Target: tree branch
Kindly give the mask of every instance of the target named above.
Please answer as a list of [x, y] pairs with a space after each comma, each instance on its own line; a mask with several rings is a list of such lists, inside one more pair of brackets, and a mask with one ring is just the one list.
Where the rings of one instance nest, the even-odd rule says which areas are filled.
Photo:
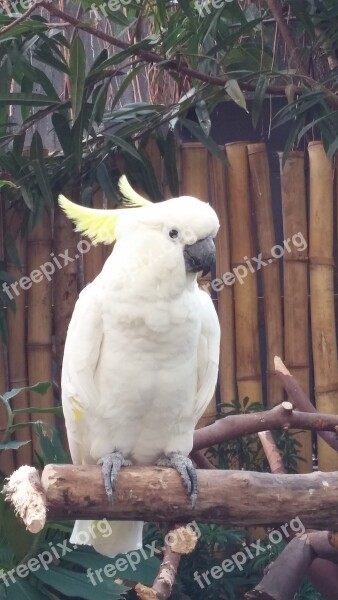
[[19, 17], [7, 25], [0, 29], [0, 36], [6, 33], [12, 29], [14, 27], [20, 23], [26, 20], [30, 15], [39, 5], [40, 4], [35, 2], [31, 5], [29, 9]]
[[338, 416], [320, 413], [312, 414], [293, 410], [292, 402], [284, 402], [279, 405], [269, 410], [253, 413], [234, 415], [230, 415], [218, 420], [213, 424], [197, 430], [194, 433], [194, 441], [193, 452], [200, 450], [222, 442], [228, 440], [234, 439], [241, 436], [267, 430], [282, 429], [299, 429], [321, 431], [334, 431], [335, 433], [330, 434], [336, 441], [338, 450], [338, 440], [337, 436], [338, 426]]
[[[176, 59], [168, 59], [154, 52], [139, 49], [134, 52], [147, 63], [156, 64], [161, 63], [162, 68], [169, 71], [171, 70], [193, 79], [196, 79], [202, 82], [220, 87], [224, 87], [230, 78], [226, 76], [222, 78], [205, 74], [197, 70], [189, 68]], [[54, 6], [49, 0], [43, 0], [40, 5], [52, 14], [68, 22], [74, 26], [114, 46], [123, 50], [130, 49], [133, 45], [118, 38], [112, 36], [104, 32], [78, 20], [73, 16], [68, 14]], [[285, 95], [285, 86], [268, 86], [266, 92], [270, 94]], [[256, 89], [256, 83], [245, 82], [241, 82], [240, 86], [244, 90], [252, 91]]]
[[[324, 558], [315, 558], [311, 563], [306, 574], [314, 586], [326, 600], [336, 600], [338, 596], [338, 567]], [[272, 473], [281, 473], [285, 472], [283, 464], [278, 461], [277, 454], [281, 461], [280, 455], [273, 438], [271, 432], [262, 432], [258, 434], [262, 442], [263, 447], [269, 462]], [[295, 538], [296, 534], [290, 530], [289, 540]], [[257, 588], [264, 587], [263, 581]], [[325, 537], [328, 532], [321, 532]], [[337, 541], [332, 544], [337, 546]], [[284, 569], [284, 564], [279, 566]]]
[[315, 558], [328, 558], [338, 561], [338, 552], [337, 537], [329, 531], [320, 531], [316, 532], [306, 533], [292, 540], [274, 562], [270, 564], [261, 582], [250, 592], [245, 595], [246, 600], [254, 600], [259, 598], [261, 600], [293, 600], [294, 596], [301, 581], [306, 574]]
[[[297, 409], [317, 416], [320, 421], [322, 416], [320, 415], [297, 381], [288, 370], [281, 359], [277, 356], [275, 356], [274, 361], [276, 375], [281, 382], [291, 402], [295, 405]], [[330, 432], [321, 427], [318, 427], [318, 435], [329, 445], [338, 452], [338, 441], [337, 430], [333, 433], [330, 427]]]
[[301, 53], [292, 33], [284, 18], [279, 0], [266, 0], [272, 14], [275, 20], [286, 46], [290, 60], [290, 62], [295, 68], [298, 74], [307, 77], [309, 74], [307, 69], [303, 61]]
[[285, 470], [283, 462], [282, 457], [276, 445], [273, 437], [271, 431], [265, 431], [257, 433], [261, 442], [268, 461], [270, 466], [271, 472], [274, 474], [281, 474], [285, 473]]
[[[137, 520], [167, 522], [169, 517], [176, 522], [186, 523], [194, 519], [204, 522], [221, 523], [236, 526], [266, 525], [270, 526], [288, 522], [297, 515], [305, 527], [322, 529], [336, 527], [338, 516], [338, 472], [328, 473], [320, 472], [302, 475], [278, 475], [243, 471], [197, 470], [199, 493], [197, 504], [193, 510], [179, 475], [173, 469], [156, 467], [137, 467], [123, 468], [118, 479], [113, 505], [107, 500], [100, 466], [48, 465], [43, 472], [41, 480], [44, 492], [40, 492], [46, 502], [48, 519], [82, 519]], [[34, 507], [30, 507], [30, 491], [12, 496], [12, 503], [19, 513], [23, 503], [29, 508], [23, 519], [27, 527], [34, 519]], [[22, 477], [20, 468], [10, 479], [5, 491], [14, 487], [13, 477]]]
[[192, 553], [196, 546], [197, 542], [197, 536], [195, 530], [188, 526], [177, 526], [166, 535], [166, 539], [171, 539], [171, 541], [165, 541], [163, 557], [159, 572], [153, 583], [152, 589], [142, 584], [136, 584], [135, 589], [137, 595], [140, 600], [167, 600], [171, 595], [181, 557], [182, 555], [186, 555]]

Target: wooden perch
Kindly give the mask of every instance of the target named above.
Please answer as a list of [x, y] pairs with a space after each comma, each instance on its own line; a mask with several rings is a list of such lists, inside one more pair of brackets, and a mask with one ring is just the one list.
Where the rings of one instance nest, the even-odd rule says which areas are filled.
[[18, 515], [24, 522], [28, 531], [36, 533], [42, 530], [46, 521], [47, 512], [45, 495], [40, 480], [38, 471], [33, 467], [25, 465], [21, 467], [12, 474], [8, 482], [3, 489], [6, 500], [12, 503]]
[[140, 600], [167, 600], [171, 595], [181, 557], [183, 555], [190, 554], [195, 549], [197, 542], [197, 536], [195, 531], [189, 526], [177, 527], [167, 534], [166, 538], [170, 539], [170, 534], [172, 534], [172, 542], [166, 542], [164, 547], [163, 558], [159, 572], [151, 588], [139, 583], [135, 587], [136, 594]]
[[[85, 519], [138, 520], [166, 522], [169, 514], [172, 521], [186, 523], [194, 519], [201, 522], [222, 523], [233, 526], [274, 525], [287, 522], [298, 516], [305, 527], [334, 529], [338, 522], [338, 472], [328, 473], [321, 472], [302, 475], [276, 475], [265, 473], [240, 471], [198, 470], [199, 494], [196, 507], [192, 509], [181, 480], [175, 470], [158, 467], [133, 467], [123, 468], [119, 476], [113, 503], [108, 503], [99, 466], [49, 465], [43, 471], [41, 482], [44, 490], [41, 494], [41, 503], [46, 502], [49, 519]], [[26, 526], [35, 519], [35, 507], [30, 505], [30, 491], [28, 487], [26, 495], [12, 494], [11, 500], [17, 512], [22, 515]], [[13, 488], [13, 482], [11, 477], [6, 489]], [[26, 512], [22, 513], [22, 505], [27, 506]]]
[[[321, 416], [311, 402], [295, 378], [291, 374], [286, 367], [280, 357], [275, 356], [274, 361], [276, 375], [281, 382], [288, 395], [289, 400], [294, 404], [299, 411], [303, 411], [316, 416], [321, 420]], [[318, 431], [318, 435], [329, 445], [338, 452], [338, 442], [337, 429], [335, 432], [319, 427], [315, 429]], [[307, 429], [304, 426], [303, 429]]]
[[306, 533], [299, 537], [294, 538], [286, 547], [273, 563], [270, 564], [261, 582], [257, 585], [255, 589], [249, 592], [245, 596], [246, 600], [293, 600], [294, 596], [301, 581], [309, 569], [312, 562], [316, 557], [323, 558], [329, 558], [338, 561], [338, 536], [326, 531], [325, 531]]
[[[310, 564], [306, 574], [314, 586], [326, 600], [337, 600], [338, 596], [338, 566], [334, 564], [325, 558], [315, 558]], [[285, 473], [283, 461], [270, 430], [258, 434], [269, 463], [272, 473]], [[312, 546], [317, 555], [325, 556], [325, 547], [322, 552], [318, 546], [328, 546], [328, 541], [330, 546], [330, 554], [326, 557], [332, 560], [332, 547], [338, 551], [338, 542], [337, 535], [331, 534], [327, 532], [319, 532], [315, 542]], [[252, 594], [259, 593], [258, 597], [262, 599], [267, 591], [264, 591], [266, 581], [262, 581], [251, 593]], [[294, 591], [296, 591], [299, 581], [293, 577], [293, 581]], [[294, 539], [296, 536], [295, 532], [290, 531], [289, 539]], [[303, 545], [297, 545], [298, 549], [303, 553]], [[284, 570], [284, 564], [280, 561], [279, 566]], [[250, 600], [250, 594], [249, 592], [248, 597]], [[333, 553], [335, 557], [336, 550]]]
[[293, 405], [289, 402], [285, 401], [270, 410], [252, 413], [235, 415], [230, 415], [218, 420], [211, 425], [199, 429], [194, 432], [194, 443], [193, 450], [194, 452], [222, 442], [226, 440], [234, 439], [244, 435], [256, 433], [267, 430], [282, 429], [296, 429], [313, 430], [324, 432], [336, 440], [336, 448], [338, 451], [338, 416], [334, 415], [318, 413], [314, 408], [314, 414], [293, 410]]

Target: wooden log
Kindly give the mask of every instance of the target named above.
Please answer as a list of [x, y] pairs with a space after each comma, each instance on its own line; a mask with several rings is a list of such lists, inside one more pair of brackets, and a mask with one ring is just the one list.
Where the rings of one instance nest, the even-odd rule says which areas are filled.
[[101, 468], [97, 466], [48, 465], [43, 472], [41, 481], [46, 499], [48, 519], [89, 519], [138, 520], [167, 522], [168, 516], [176, 522], [186, 523], [194, 519], [201, 522], [221, 523], [233, 526], [267, 525], [272, 526], [289, 522], [297, 516], [305, 527], [334, 529], [338, 526], [338, 473], [319, 472], [301, 475], [274, 475], [266, 473], [239, 471], [197, 470], [199, 494], [196, 506], [192, 508], [181, 479], [176, 470], [159, 467], [130, 467], [122, 469], [118, 479], [113, 504], [108, 501], [103, 482]]
[[[311, 142], [309, 146], [310, 178], [310, 245], [309, 249], [310, 269], [311, 315], [312, 343], [314, 370], [316, 405], [319, 411], [335, 414], [338, 410], [338, 371], [337, 348], [335, 325], [333, 278], [334, 274], [333, 249], [333, 174], [331, 162], [327, 159], [323, 146], [320, 142]], [[319, 439], [318, 444], [318, 460], [319, 468], [326, 470], [338, 467], [338, 456]]]
[[[309, 302], [308, 293], [309, 282], [308, 263], [308, 228], [306, 202], [306, 192], [304, 158], [304, 151], [292, 151], [283, 167], [282, 160], [282, 152], [279, 156], [280, 164], [282, 207], [284, 240], [291, 240], [300, 233], [306, 245], [301, 249], [290, 242], [284, 255], [283, 269], [284, 277], [284, 325], [285, 347], [285, 362], [291, 373], [295, 376], [308, 397], [310, 397], [309, 337], [309, 313], [308, 306]], [[299, 463], [298, 467], [301, 472], [308, 472], [312, 470], [312, 436], [306, 432], [299, 432], [296, 439], [302, 444], [301, 456], [304, 460]]]

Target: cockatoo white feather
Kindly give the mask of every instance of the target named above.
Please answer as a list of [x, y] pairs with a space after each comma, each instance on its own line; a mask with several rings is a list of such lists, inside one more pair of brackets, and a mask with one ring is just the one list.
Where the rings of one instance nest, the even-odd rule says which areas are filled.
[[[115, 237], [116, 243], [100, 274], [80, 294], [70, 323], [65, 347], [62, 377], [62, 398], [71, 455], [75, 464], [94, 464], [103, 456], [117, 450], [137, 465], [152, 465], [163, 454], [178, 452], [187, 456], [192, 448], [194, 427], [212, 398], [217, 379], [220, 331], [218, 320], [211, 298], [197, 287], [196, 274], [186, 271], [183, 249], [209, 236], [215, 237], [219, 226], [216, 214], [209, 205], [192, 197], [181, 197], [154, 204], [146, 202], [140, 209], [107, 211], [108, 228], [104, 223], [104, 211], [94, 211], [92, 223], [87, 208], [85, 214], [61, 200], [61, 205], [78, 224], [78, 229], [101, 241]], [[142, 523], [111, 523], [112, 533], [107, 540], [96, 535], [91, 541], [96, 550], [109, 556], [140, 548], [142, 543]], [[77, 544], [90, 532], [90, 522], [78, 521], [75, 526], [71, 541]], [[106, 234], [112, 221], [114, 233]], [[96, 238], [94, 221], [101, 232]], [[175, 240], [170, 237], [173, 230], [178, 234]]]

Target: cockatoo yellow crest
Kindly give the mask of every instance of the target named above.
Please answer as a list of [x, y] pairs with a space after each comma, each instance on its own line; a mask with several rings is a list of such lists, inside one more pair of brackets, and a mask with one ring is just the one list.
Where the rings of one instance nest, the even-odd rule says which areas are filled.
[[[76, 223], [76, 231], [88, 236], [92, 241], [95, 246], [97, 243], [111, 244], [115, 241], [115, 230], [116, 224], [124, 209], [103, 210], [84, 207], [72, 202], [63, 195], [59, 195], [58, 201], [60, 206], [68, 217]], [[141, 208], [153, 204], [133, 190], [124, 174], [119, 181], [119, 188], [123, 197], [122, 202], [122, 207], [135, 208]]]

